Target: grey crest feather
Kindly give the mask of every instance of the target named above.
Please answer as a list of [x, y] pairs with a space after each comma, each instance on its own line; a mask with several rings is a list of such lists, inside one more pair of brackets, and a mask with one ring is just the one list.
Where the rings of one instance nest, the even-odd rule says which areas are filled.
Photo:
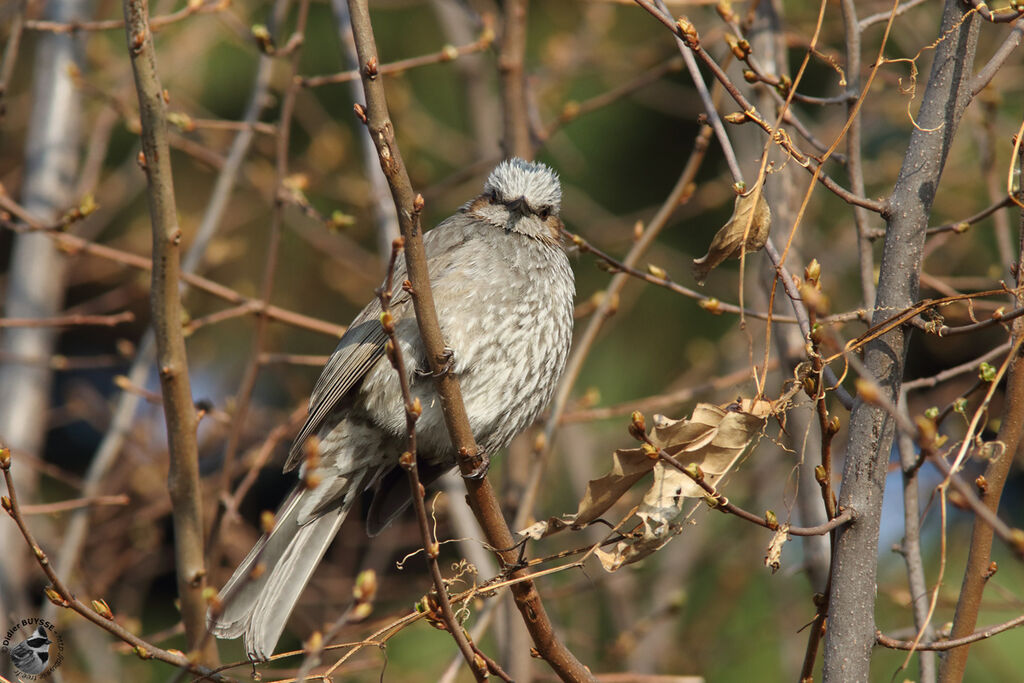
[[522, 196], [533, 210], [537, 210], [547, 207], [555, 215], [559, 214], [561, 199], [561, 185], [557, 174], [548, 166], [539, 162], [528, 162], [516, 157], [501, 162], [492, 172], [485, 183], [484, 189], [485, 193], [494, 192], [500, 201], [510, 201]]

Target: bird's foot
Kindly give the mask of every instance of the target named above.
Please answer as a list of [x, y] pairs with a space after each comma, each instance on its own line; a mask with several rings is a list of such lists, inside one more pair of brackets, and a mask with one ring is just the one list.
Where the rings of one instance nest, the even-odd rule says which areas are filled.
[[419, 376], [437, 378], [445, 376], [452, 370], [454, 363], [454, 350], [449, 347], [445, 347], [442, 353], [441, 359], [443, 362], [436, 373], [428, 369], [416, 368], [415, 373]]
[[490, 456], [486, 453], [480, 453], [479, 457], [481, 461], [479, 465], [471, 471], [463, 476], [466, 478], [474, 480], [480, 480], [484, 478], [489, 470], [490, 462]]

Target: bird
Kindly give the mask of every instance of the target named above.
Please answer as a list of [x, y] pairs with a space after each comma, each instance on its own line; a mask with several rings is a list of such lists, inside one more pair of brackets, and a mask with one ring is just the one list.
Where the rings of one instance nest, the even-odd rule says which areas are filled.
[[34, 632], [10, 651], [11, 660], [15, 668], [24, 674], [31, 676], [36, 676], [42, 673], [46, 669], [49, 659], [49, 647], [51, 643], [46, 630], [40, 624]]
[[[448, 359], [444, 369], [458, 377], [472, 432], [482, 453], [488, 456], [502, 449], [531, 424], [550, 399], [564, 370], [572, 339], [575, 284], [559, 217], [562, 195], [558, 174], [546, 164], [511, 157], [497, 164], [484, 183], [483, 192], [423, 236], [431, 286]], [[409, 483], [398, 461], [407, 445], [406, 415], [398, 375], [385, 354], [388, 338], [381, 324], [382, 302], [375, 298], [351, 321], [311, 392], [307, 417], [291, 447], [284, 471], [299, 469], [299, 482], [277, 511], [272, 529], [260, 539], [220, 592], [208, 615], [209, 630], [221, 640], [242, 637], [250, 660], [265, 661], [272, 653], [298, 598], [348, 514], [366, 493], [372, 493], [365, 526], [370, 538], [380, 533], [412, 502]], [[411, 396], [419, 400], [423, 411], [415, 424], [419, 478], [427, 486], [456, 465], [455, 456], [417, 326], [409, 291], [398, 287], [389, 305], [397, 341], [404, 358]], [[407, 278], [404, 254], [399, 252], [393, 267], [393, 282], [402, 283]]]

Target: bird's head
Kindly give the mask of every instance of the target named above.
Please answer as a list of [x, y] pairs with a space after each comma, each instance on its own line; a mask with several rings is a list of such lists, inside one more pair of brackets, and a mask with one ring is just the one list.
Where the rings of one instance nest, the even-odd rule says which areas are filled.
[[558, 242], [561, 223], [559, 216], [561, 197], [561, 188], [558, 176], [551, 168], [541, 163], [525, 161], [519, 158], [511, 158], [500, 163], [491, 173], [485, 183], [483, 194], [465, 207], [466, 211], [494, 226], [510, 232], [516, 232], [548, 242]]

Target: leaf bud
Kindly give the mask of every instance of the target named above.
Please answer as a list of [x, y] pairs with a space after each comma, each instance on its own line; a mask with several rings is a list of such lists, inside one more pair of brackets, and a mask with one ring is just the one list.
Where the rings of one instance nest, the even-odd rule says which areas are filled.
[[714, 315], [721, 315], [723, 312], [720, 300], [714, 297], [709, 297], [709, 298], [700, 300], [698, 304], [701, 308]]
[[353, 595], [356, 600], [360, 602], [369, 602], [375, 599], [379, 585], [375, 571], [371, 569], [367, 569], [362, 571], [357, 575], [353, 589]]
[[666, 271], [662, 268], [658, 266], [652, 264], [648, 264], [647, 269], [649, 274], [655, 277], [663, 280], [667, 280], [668, 278]]
[[821, 265], [815, 257], [805, 268], [804, 273], [806, 280], [817, 285], [819, 281], [821, 273]]
[[680, 17], [676, 23], [679, 34], [683, 41], [690, 49], [694, 50], [698, 48], [700, 44], [698, 32], [693, 24], [685, 17]]
[[101, 616], [109, 620], [113, 620], [114, 616], [108, 604], [102, 599], [95, 599], [91, 601], [91, 606], [94, 611]]
[[634, 438], [641, 441], [645, 441], [646, 431], [645, 422], [643, 414], [638, 411], [633, 411], [629, 428], [629, 433]]
[[68, 606], [68, 603], [53, 586], [45, 586], [44, 592], [47, 598], [55, 605], [59, 607], [64, 607]]

